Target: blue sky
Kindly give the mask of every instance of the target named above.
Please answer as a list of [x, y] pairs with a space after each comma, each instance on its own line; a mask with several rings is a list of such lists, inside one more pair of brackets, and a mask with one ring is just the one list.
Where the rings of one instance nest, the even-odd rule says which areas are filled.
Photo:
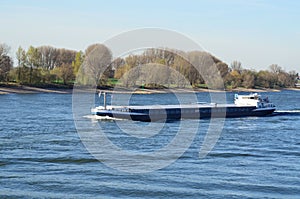
[[278, 64], [288, 71], [293, 69], [300, 73], [300, 1], [294, 0], [194, 0], [185, 1], [173, 0], [160, 0], [145, 1], [139, 0], [123, 1], [119, 0], [103, 1], [90, 0], [82, 1], [50, 0], [2, 0], [0, 4], [0, 22], [1, 26], [0, 43], [6, 43], [12, 47], [12, 56], [19, 45], [26, 48], [30, 45], [36, 46], [49, 45], [79, 50], [83, 50], [89, 45], [95, 43], [101, 43], [117, 34], [137, 28], [152, 27], [170, 29], [186, 35], [210, 52], [227, 63], [237, 60], [241, 62], [244, 68], [260, 70], [266, 69], [272, 64]]

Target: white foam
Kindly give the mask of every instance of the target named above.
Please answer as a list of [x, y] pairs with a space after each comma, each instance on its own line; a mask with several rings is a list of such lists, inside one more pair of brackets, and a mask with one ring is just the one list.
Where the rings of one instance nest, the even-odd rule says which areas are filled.
[[274, 112], [283, 113], [300, 113], [300, 110], [277, 110]]
[[87, 115], [82, 117], [94, 120], [123, 120], [125, 119], [111, 117], [107, 116], [103, 116], [93, 115]]

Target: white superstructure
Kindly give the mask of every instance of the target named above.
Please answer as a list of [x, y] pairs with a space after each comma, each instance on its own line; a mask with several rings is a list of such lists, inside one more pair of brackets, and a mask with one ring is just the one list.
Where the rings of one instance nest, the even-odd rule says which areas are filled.
[[241, 95], [235, 94], [234, 101], [235, 104], [239, 106], [256, 106], [258, 108], [267, 108], [274, 107], [276, 106], [272, 103], [270, 103], [268, 97], [267, 97], [263, 99], [262, 100], [261, 96], [256, 93], [248, 95]]

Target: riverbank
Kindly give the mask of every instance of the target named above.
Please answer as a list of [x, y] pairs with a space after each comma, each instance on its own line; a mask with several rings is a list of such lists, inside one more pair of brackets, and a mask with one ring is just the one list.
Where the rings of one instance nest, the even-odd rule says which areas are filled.
[[[46, 87], [44, 88], [28, 86], [11, 84], [11, 85], [6, 84], [8, 85], [0, 85], [0, 94], [21, 94], [44, 93], [50, 93], [69, 94], [73, 92], [73, 88], [53, 87]], [[182, 89], [178, 89], [172, 88], [174, 89], [134, 89], [136, 90], [130, 89], [97, 89], [96, 93], [97, 92], [104, 91], [108, 93], [131, 93], [142, 94], [165, 93], [179, 93], [202, 92], [220, 92], [220, 90], [211, 90], [200, 88], [192, 89], [186, 88]], [[227, 90], [225, 91], [232, 92], [255, 92], [259, 93], [264, 92], [279, 92], [282, 90], [274, 89], [256, 89], [236, 88], [238, 89]], [[93, 89], [89, 88], [83, 88], [82, 90], [78, 89], [77, 90], [77, 91], [88, 92], [93, 92]], [[300, 91], [300, 89], [298, 88], [286, 88], [289, 90], [293, 90]]]
[[72, 93], [72, 89], [70, 88], [41, 88], [29, 86], [19, 85], [11, 85], [8, 84], [4, 85], [0, 85], [0, 94], [24, 94], [43, 93], [58, 93], [63, 94]]

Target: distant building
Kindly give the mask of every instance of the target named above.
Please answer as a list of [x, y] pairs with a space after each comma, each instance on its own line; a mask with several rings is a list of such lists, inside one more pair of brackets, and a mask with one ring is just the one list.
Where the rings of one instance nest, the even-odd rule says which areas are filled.
[[296, 79], [295, 87], [296, 86], [298, 88], [300, 88], [300, 77], [299, 75]]

